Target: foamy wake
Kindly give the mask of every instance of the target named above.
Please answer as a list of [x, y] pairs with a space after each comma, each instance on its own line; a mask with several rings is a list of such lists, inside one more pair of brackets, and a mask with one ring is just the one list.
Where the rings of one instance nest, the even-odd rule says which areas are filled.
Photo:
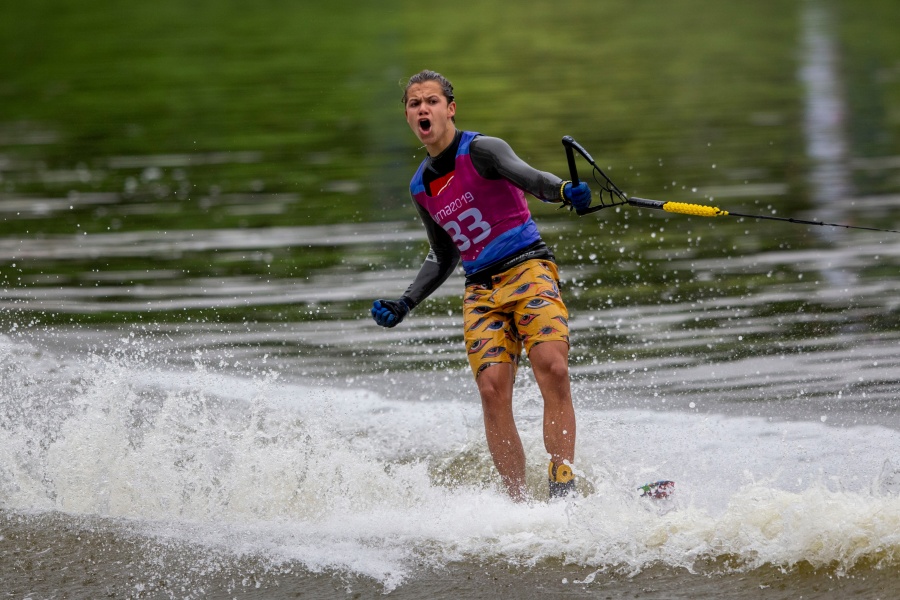
[[[530, 464], [533, 503], [515, 504], [497, 490], [483, 444], [479, 405], [465, 398], [399, 403], [366, 391], [304, 386], [282, 381], [274, 372], [243, 376], [216, 372], [199, 359], [193, 372], [179, 372], [148, 366], [145, 359], [91, 356], [63, 361], [6, 338], [0, 347], [0, 507], [23, 512], [58, 511], [117, 519], [136, 531], [263, 558], [273, 564], [300, 564], [311, 571], [336, 570], [372, 577], [391, 590], [419, 569], [467, 560], [535, 565], [551, 559], [602, 572], [637, 573], [653, 563], [692, 569], [700, 562], [727, 557], [736, 568], [804, 563], [847, 570], [860, 563], [896, 565], [900, 548], [900, 498], [896, 495], [897, 433], [885, 428], [836, 429], [817, 423], [792, 423], [691, 414], [579, 409], [578, 471], [585, 496], [568, 501], [542, 502], [544, 454], [540, 442], [540, 404], [523, 389], [522, 429]], [[678, 481], [674, 510], [637, 498], [637, 485], [663, 476]]]

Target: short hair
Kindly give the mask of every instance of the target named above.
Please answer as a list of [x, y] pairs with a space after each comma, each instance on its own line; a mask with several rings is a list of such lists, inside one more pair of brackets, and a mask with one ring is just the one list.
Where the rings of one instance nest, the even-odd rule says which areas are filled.
[[402, 99], [402, 103], [405, 105], [407, 101], [407, 96], [409, 88], [413, 85], [429, 81], [435, 81], [441, 86], [443, 95], [447, 98], [448, 104], [454, 101], [455, 98], [452, 84], [449, 80], [439, 73], [431, 70], [423, 70], [410, 77], [405, 87]]

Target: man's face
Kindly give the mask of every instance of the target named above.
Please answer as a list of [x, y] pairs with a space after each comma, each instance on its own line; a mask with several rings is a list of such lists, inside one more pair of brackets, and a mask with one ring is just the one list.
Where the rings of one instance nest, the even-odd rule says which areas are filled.
[[407, 91], [407, 99], [405, 109], [407, 122], [416, 136], [428, 149], [430, 154], [433, 154], [432, 150], [441, 151], [451, 142], [455, 131], [455, 127], [451, 120], [455, 113], [456, 106], [454, 101], [449, 103], [443, 94], [441, 85], [435, 81], [426, 81], [421, 83], [413, 84]]

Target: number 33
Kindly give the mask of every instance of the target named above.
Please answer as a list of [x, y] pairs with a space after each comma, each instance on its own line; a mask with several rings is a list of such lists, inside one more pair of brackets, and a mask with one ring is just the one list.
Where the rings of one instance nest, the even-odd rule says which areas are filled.
[[[458, 221], [449, 221], [442, 226], [451, 236], [460, 251], [466, 251], [474, 244], [478, 243], [486, 238], [490, 235], [491, 228], [490, 224], [483, 220], [481, 213], [478, 209], [472, 208], [462, 212], [459, 216]], [[467, 220], [472, 221], [465, 225], [467, 235], [463, 234], [460, 224]], [[471, 235], [478, 233], [474, 239], [470, 239]]]

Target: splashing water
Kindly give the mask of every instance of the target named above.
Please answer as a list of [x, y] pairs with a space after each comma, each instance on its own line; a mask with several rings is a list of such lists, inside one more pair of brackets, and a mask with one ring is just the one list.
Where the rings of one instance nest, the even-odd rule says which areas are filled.
[[[299, 564], [313, 572], [335, 570], [373, 578], [391, 591], [421, 570], [459, 562], [493, 562], [529, 567], [561, 560], [598, 572], [635, 574], [657, 563], [686, 569], [727, 556], [743, 570], [766, 565], [835, 565], [845, 571], [864, 561], [894, 565], [900, 542], [900, 498], [890, 491], [896, 474], [886, 459], [896, 460], [897, 432], [879, 427], [833, 429], [820, 423], [580, 407], [578, 469], [584, 496], [565, 502], [543, 502], [540, 476], [529, 482], [536, 501], [516, 505], [498, 491], [481, 437], [479, 405], [456, 397], [451, 383], [445, 400], [395, 401], [366, 390], [310, 386], [282, 380], [276, 373], [219, 372], [198, 359], [193, 369], [176, 371], [152, 360], [153, 347], [111, 357], [94, 354], [62, 360], [26, 343], [4, 338], [1, 357], [3, 393], [0, 403], [0, 501], [4, 510], [25, 513], [52, 511], [113, 520], [137, 534], [197, 544], [234, 555], [263, 557], [271, 565]], [[526, 398], [520, 419], [531, 471], [540, 471], [546, 456], [540, 446], [540, 403]], [[677, 508], [666, 513], [636, 496], [639, 484], [662, 477], [678, 480]]]

